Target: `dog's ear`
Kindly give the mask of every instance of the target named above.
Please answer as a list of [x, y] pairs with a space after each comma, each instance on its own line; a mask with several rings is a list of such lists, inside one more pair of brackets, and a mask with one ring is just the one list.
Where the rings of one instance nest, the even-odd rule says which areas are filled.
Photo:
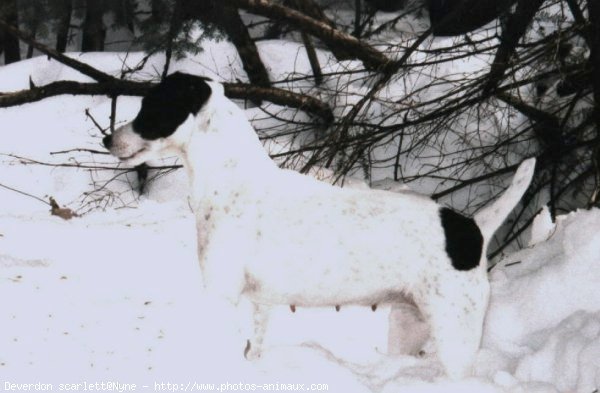
[[207, 84], [207, 79], [197, 76], [177, 72], [167, 77], [159, 84], [151, 89], [142, 101], [142, 107], [133, 122], [133, 130], [146, 140], [153, 140], [167, 137], [173, 134], [177, 129], [187, 118], [191, 114], [196, 114], [204, 106], [211, 96], [211, 87]]

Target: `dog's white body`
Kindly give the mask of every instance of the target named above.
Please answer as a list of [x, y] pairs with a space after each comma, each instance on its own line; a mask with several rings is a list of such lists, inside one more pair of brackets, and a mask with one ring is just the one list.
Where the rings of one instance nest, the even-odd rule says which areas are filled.
[[[486, 270], [485, 245], [500, 222], [490, 218], [490, 208], [481, 224], [484, 237], [484, 249], [478, 266], [467, 271], [456, 270], [445, 250], [445, 234], [440, 219], [440, 206], [428, 198], [412, 193], [397, 194], [384, 191], [342, 189], [276, 166], [268, 156], [242, 111], [223, 95], [221, 84], [208, 82], [212, 91], [211, 96], [197, 114], [188, 116], [170, 137], [146, 142], [127, 125], [115, 132], [112, 153], [136, 164], [169, 152], [178, 154], [183, 160], [191, 181], [193, 206], [197, 220], [199, 258], [206, 288], [212, 294], [236, 305], [243, 294], [256, 304], [256, 338], [251, 341], [250, 357], [259, 355], [265, 321], [264, 309], [270, 305], [320, 306], [367, 305], [396, 302], [408, 297], [415, 303], [429, 324], [438, 355], [450, 378], [460, 378], [469, 374], [479, 347], [489, 292]], [[494, 205], [502, 221], [525, 190], [533, 172], [533, 162], [529, 161], [516, 177], [519, 183], [500, 206]]]

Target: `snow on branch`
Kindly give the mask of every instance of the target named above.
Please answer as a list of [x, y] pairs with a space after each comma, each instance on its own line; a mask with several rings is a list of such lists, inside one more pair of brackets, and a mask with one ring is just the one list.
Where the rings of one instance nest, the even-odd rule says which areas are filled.
[[96, 83], [84, 83], [72, 81], [58, 81], [42, 86], [35, 86], [30, 89], [7, 93], [0, 93], [0, 107], [10, 107], [39, 101], [51, 97], [61, 95], [100, 95], [113, 96], [122, 95], [143, 96], [153, 84], [145, 82], [134, 82], [115, 79], [116, 80]]
[[[117, 78], [88, 65], [64, 55], [32, 39], [28, 38], [26, 34], [0, 20], [0, 28], [33, 46], [41, 52], [99, 82], [96, 83], [84, 83], [72, 81], [58, 81], [42, 86], [32, 86], [30, 89], [7, 93], [0, 93], [0, 107], [7, 107], [25, 104], [39, 101], [49, 97], [66, 94], [73, 95], [105, 95], [113, 98], [120, 95], [143, 96], [156, 83], [131, 81]], [[286, 106], [299, 109], [319, 118], [328, 124], [333, 120], [333, 114], [330, 107], [325, 103], [313, 97], [273, 87], [262, 87], [240, 83], [224, 83], [225, 93], [229, 98], [244, 99], [255, 101], [269, 101], [277, 105]]]
[[[121, 95], [136, 96], [144, 96], [155, 83], [149, 82], [139, 82], [115, 79], [110, 81], [95, 83], [84, 83], [72, 81], [58, 81], [42, 86], [35, 86], [30, 89], [7, 93], [0, 93], [0, 107], [7, 107], [36, 102], [47, 98], [59, 95], [96, 95], [117, 96]], [[269, 88], [240, 83], [224, 83], [225, 93], [229, 98], [255, 100], [266, 100], [278, 105], [297, 108], [318, 117], [327, 123], [333, 121], [333, 115], [328, 105], [313, 97], [277, 88]]]
[[233, 4], [250, 12], [276, 20], [284, 20], [291, 25], [308, 33], [322, 40], [328, 47], [340, 49], [352, 54], [363, 62], [366, 67], [377, 69], [385, 66], [390, 60], [388, 57], [373, 47], [351, 35], [333, 27], [324, 21], [312, 18], [301, 12], [285, 6], [273, 3], [267, 0], [228, 0]]

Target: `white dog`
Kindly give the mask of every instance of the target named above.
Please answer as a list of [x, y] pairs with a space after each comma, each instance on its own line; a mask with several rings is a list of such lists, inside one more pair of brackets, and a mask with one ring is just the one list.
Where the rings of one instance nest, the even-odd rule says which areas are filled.
[[197, 220], [199, 259], [207, 291], [236, 305], [243, 294], [256, 305], [255, 332], [249, 355], [258, 356], [265, 324], [264, 309], [272, 305], [315, 306], [371, 305], [396, 302], [408, 297], [417, 306], [429, 325], [439, 359], [450, 378], [461, 378], [470, 374], [480, 343], [484, 316], [488, 304], [489, 286], [486, 273], [486, 247], [490, 238], [527, 189], [535, 166], [534, 160], [527, 160], [520, 167], [509, 190], [496, 202], [473, 220], [440, 206], [428, 198], [412, 193], [392, 193], [384, 191], [342, 189], [276, 166], [269, 157], [243, 112], [224, 95], [222, 85], [200, 77], [175, 72], [152, 90], [143, 100], [140, 112], [132, 122], [116, 130], [104, 143], [112, 154], [132, 165], [174, 153], [182, 159], [190, 177], [193, 206]]

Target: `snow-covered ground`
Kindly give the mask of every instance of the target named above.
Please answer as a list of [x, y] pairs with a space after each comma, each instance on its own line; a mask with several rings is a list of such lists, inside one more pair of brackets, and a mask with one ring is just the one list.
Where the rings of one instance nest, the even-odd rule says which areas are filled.
[[[53, 383], [56, 391], [60, 384], [106, 382], [137, 384], [137, 390], [200, 388], [197, 384], [231, 384], [223, 390], [246, 390], [253, 384], [296, 384], [336, 392], [562, 392], [592, 393], [600, 388], [600, 210], [580, 211], [561, 217], [553, 225], [543, 213], [536, 221], [529, 247], [506, 257], [491, 271], [492, 298], [484, 333], [484, 344], [476, 366], [476, 377], [451, 383], [443, 375], [433, 353], [419, 358], [387, 355], [389, 307], [329, 309], [298, 309], [294, 314], [284, 307], [275, 310], [267, 332], [265, 356], [256, 362], [221, 357], [216, 342], [229, 339], [231, 325], [205, 300], [197, 261], [194, 220], [186, 200], [187, 184], [182, 170], [158, 178], [139, 201], [124, 174], [115, 179], [115, 171], [33, 164], [29, 161], [115, 167], [112, 157], [83, 151], [60, 152], [73, 149], [101, 150], [101, 134], [84, 114], [86, 108], [103, 126], [107, 126], [111, 102], [103, 97], [62, 97], [0, 111], [0, 184], [47, 200], [48, 196], [84, 215], [67, 221], [50, 214], [46, 203], [0, 186], [0, 382], [5, 389], [5, 383]], [[27, 88], [30, 76], [37, 86], [60, 79], [88, 80], [76, 72], [41, 57], [0, 68], [0, 92]], [[227, 43], [218, 43], [196, 57], [178, 62], [174, 68], [233, 79], [237, 75], [224, 75], [213, 54], [228, 67], [237, 60]], [[88, 54], [78, 58], [108, 72], [118, 73], [126, 56], [116, 54]], [[305, 63], [296, 49], [265, 42], [262, 48], [269, 59], [288, 58]], [[139, 106], [139, 98], [119, 98], [118, 121], [132, 119]], [[161, 58], [149, 62], [141, 76], [152, 76], [152, 68], [161, 69]], [[130, 54], [125, 61], [134, 66], [142, 54]]]

